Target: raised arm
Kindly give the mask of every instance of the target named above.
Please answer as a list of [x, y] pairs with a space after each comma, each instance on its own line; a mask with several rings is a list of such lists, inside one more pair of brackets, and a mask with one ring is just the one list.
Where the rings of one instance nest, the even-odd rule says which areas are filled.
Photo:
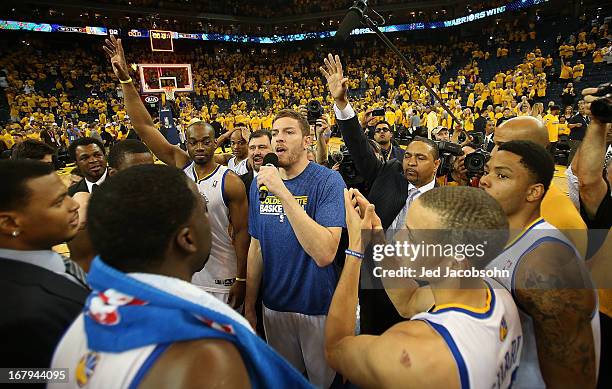
[[328, 120], [325, 118], [326, 114], [323, 118], [317, 120], [315, 126], [315, 130], [317, 137], [316, 160], [318, 164], [326, 165], [328, 160], [328, 144], [329, 138], [324, 134], [329, 128]]
[[125, 107], [135, 131], [142, 140], [158, 158], [167, 164], [172, 166], [183, 167], [188, 163], [190, 159], [187, 153], [178, 147], [170, 144], [156, 128], [150, 115], [141, 100], [138, 92], [129, 74], [128, 68], [122, 46], [121, 40], [110, 35], [110, 39], [106, 39], [103, 48], [109, 57], [115, 74], [119, 80], [123, 91]]
[[[574, 159], [577, 159], [576, 164], [572, 163], [572, 167], [579, 181], [580, 198], [588, 216], [593, 219], [605, 195], [609, 195], [607, 185], [603, 177], [604, 163], [606, 148], [606, 135], [611, 125], [610, 123], [604, 123], [595, 116], [591, 114], [592, 120], [588, 127], [584, 138], [579, 150]], [[591, 94], [597, 93], [597, 88], [589, 88], [582, 92], [586, 95], [585, 100], [587, 105], [587, 109], [590, 113], [590, 104], [595, 98]]]
[[335, 102], [335, 106], [334, 110], [336, 115], [338, 125], [341, 131], [343, 139], [353, 159], [357, 169], [367, 182], [372, 183], [383, 164], [375, 155], [362, 128], [361, 127], [355, 112], [349, 103], [347, 92], [348, 92], [348, 79], [344, 77], [342, 65], [339, 56], [333, 57], [330, 53], [327, 58], [324, 59], [325, 67], [320, 67], [320, 71], [327, 80], [329, 91]]
[[[423, 321], [405, 322], [395, 325], [380, 336], [363, 335], [355, 336], [355, 325], [360, 275], [361, 261], [352, 255], [347, 255], [345, 263], [329, 309], [325, 326], [325, 355], [330, 366], [353, 384], [360, 387], [400, 387], [408, 382], [410, 386], [457, 387], [458, 383], [456, 367], [446, 344]], [[370, 203], [358, 201], [355, 190], [345, 190], [344, 194], [347, 225], [349, 232], [349, 249], [359, 252], [363, 252], [362, 230], [382, 230], [382, 226]], [[428, 374], [435, 370], [435, 375]], [[431, 354], [437, 357], [430, 358]]]

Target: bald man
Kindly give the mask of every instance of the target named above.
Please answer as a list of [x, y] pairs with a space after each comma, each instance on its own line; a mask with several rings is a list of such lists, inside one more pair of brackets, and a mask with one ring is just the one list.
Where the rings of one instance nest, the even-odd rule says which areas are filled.
[[[543, 218], [548, 222], [563, 232], [572, 242], [583, 257], [586, 255], [587, 241], [587, 232], [586, 225], [582, 219], [578, 211], [571, 201], [569, 197], [562, 192], [554, 183], [552, 183], [541, 204], [541, 213]], [[549, 140], [548, 131], [546, 127], [539, 119], [528, 116], [523, 116], [510, 119], [501, 124], [495, 131], [494, 141], [495, 145], [493, 152], [494, 153], [500, 145], [506, 142], [516, 140], [525, 140], [532, 141], [546, 148], [549, 146]]]

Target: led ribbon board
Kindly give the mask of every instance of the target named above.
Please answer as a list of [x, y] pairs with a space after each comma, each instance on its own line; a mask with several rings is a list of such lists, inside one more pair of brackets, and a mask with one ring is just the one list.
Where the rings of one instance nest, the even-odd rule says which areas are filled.
[[[244, 43], [269, 44], [318, 39], [325, 39], [333, 37], [336, 31], [330, 31], [285, 35], [261, 36], [214, 34], [200, 33], [184, 33], [164, 31], [132, 29], [125, 31], [116, 28], [94, 27], [72, 27], [53, 24], [42, 24], [26, 22], [0, 20], [0, 30], [20, 30], [46, 32], [72, 32], [96, 35], [106, 35], [110, 34], [135, 38], [150, 38], [152, 51], [173, 51], [173, 39], [184, 39]], [[515, 11], [546, 3], [550, 0], [516, 0], [502, 6], [472, 13], [452, 20], [431, 22], [420, 22], [405, 24], [386, 26], [380, 28], [382, 32], [390, 33], [395, 32], [447, 28], [477, 21], [493, 16], [497, 16], [510, 11]], [[354, 29], [351, 35], [360, 35], [373, 33], [369, 28]], [[159, 34], [159, 37], [151, 37], [152, 34]]]

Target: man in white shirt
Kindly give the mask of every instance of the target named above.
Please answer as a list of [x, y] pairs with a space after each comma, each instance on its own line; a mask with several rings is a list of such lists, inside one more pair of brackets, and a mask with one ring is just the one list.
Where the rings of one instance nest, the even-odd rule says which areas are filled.
[[68, 150], [70, 156], [75, 162], [84, 178], [78, 183], [73, 185], [68, 189], [71, 196], [78, 192], [87, 192], [91, 193], [97, 189], [105, 180], [107, 176], [107, 165], [106, 154], [103, 143], [95, 138], [87, 137], [77, 139], [71, 143]]

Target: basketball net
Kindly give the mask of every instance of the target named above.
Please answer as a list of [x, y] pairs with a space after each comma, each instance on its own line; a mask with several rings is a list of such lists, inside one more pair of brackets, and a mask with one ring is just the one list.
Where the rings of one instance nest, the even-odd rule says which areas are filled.
[[164, 95], [165, 99], [164, 103], [165, 105], [165, 101], [174, 101], [175, 99], [175, 94], [174, 96], [175, 88], [174, 86], [165, 86], [163, 87], [164, 91]]

